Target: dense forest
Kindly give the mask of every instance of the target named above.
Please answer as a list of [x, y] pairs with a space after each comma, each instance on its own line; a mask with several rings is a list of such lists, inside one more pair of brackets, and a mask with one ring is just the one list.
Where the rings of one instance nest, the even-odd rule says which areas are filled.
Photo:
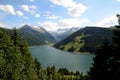
[[[27, 25], [22, 26], [19, 28], [17, 28], [18, 34], [19, 41], [20, 40], [24, 40], [22, 39], [26, 40], [26, 41], [29, 46], [44, 45], [52, 43], [55, 43], [56, 41], [54, 37], [47, 31], [43, 28], [38, 26], [38, 28], [34, 27], [35, 26], [30, 26], [26, 24]], [[9, 36], [12, 36], [14, 31], [12, 30], [14, 29], [11, 29], [0, 27], [0, 30], [7, 33]], [[28, 36], [29, 35], [31, 36]]]
[[95, 53], [94, 61], [90, 70], [86, 75], [84, 75], [81, 73], [77, 71], [75, 72], [71, 72], [69, 71], [65, 68], [61, 68], [58, 70], [56, 69], [54, 65], [52, 67], [48, 66], [47, 68], [43, 68], [41, 64], [36, 60], [38, 59], [33, 59], [30, 53], [27, 45], [25, 41], [23, 40], [19, 40], [18, 35], [18, 33], [16, 29], [15, 28], [11, 37], [6, 33], [4, 31], [0, 31], [0, 80], [120, 80], [120, 15], [117, 15], [119, 25], [116, 25], [113, 31], [114, 37], [113, 35], [112, 42], [105, 42], [98, 47]]
[[68, 69], [64, 68], [60, 68], [58, 71], [55, 67], [55, 66], [50, 67], [49, 65], [46, 69], [42, 67], [42, 65], [36, 60], [38, 59], [33, 59], [30, 53], [27, 45], [25, 41], [23, 40], [19, 40], [18, 35], [18, 33], [16, 29], [15, 30], [14, 28], [13, 33], [11, 37], [5, 32], [1, 30], [0, 31], [0, 80], [75, 80], [80, 79], [81, 76], [83, 76], [83, 74], [77, 71], [75, 72], [68, 71]]

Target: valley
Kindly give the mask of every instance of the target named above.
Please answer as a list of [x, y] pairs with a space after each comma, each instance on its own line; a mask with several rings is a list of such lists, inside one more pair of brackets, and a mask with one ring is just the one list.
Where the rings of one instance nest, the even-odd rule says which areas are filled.
[[120, 80], [120, 0], [0, 0], [0, 80]]
[[[73, 52], [87, 52], [94, 53], [97, 47], [104, 42], [108, 41], [111, 42], [112, 38], [112, 28], [107, 28], [95, 27], [89, 26], [79, 29], [81, 28], [76, 27], [64, 29], [58, 29], [58, 31], [54, 32], [56, 31], [50, 32], [52, 31], [48, 31], [43, 28], [38, 26], [39, 27], [30, 26], [26, 24], [27, 25], [22, 26], [22, 27], [17, 29], [19, 33], [19, 36], [20, 40], [26, 40], [29, 46], [34, 46], [54, 44], [53, 47], [54, 47], [61, 50]], [[2, 28], [0, 29], [6, 32], [11, 35], [12, 35], [12, 29], [8, 29]]]

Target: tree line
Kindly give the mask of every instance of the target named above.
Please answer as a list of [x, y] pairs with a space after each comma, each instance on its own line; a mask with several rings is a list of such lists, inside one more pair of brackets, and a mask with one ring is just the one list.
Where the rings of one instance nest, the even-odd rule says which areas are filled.
[[83, 76], [83, 74], [77, 71], [78, 72], [70, 72], [68, 69], [64, 68], [60, 68], [58, 71], [53, 65], [52, 67], [48, 66], [47, 68], [43, 68], [41, 64], [36, 60], [38, 59], [33, 59], [32, 56], [29, 51], [27, 44], [25, 40], [19, 40], [18, 33], [15, 27], [12, 33], [12, 36], [10, 36], [5, 32], [1, 30], [0, 33], [0, 80], [73, 80], [80, 79], [80, 76]]
[[102, 44], [102, 45], [97, 48], [94, 59], [93, 58], [94, 62], [92, 65], [92, 68], [91, 66], [89, 73], [88, 71], [88, 76], [87, 80], [120, 80], [120, 16], [119, 14], [115, 15], [118, 17], [118, 25], [114, 26], [113, 33], [114, 37], [113, 35], [112, 41], [111, 43], [107, 41]]
[[0, 80], [120, 80], [120, 15], [117, 15], [118, 19], [118, 25], [115, 26], [113, 30], [113, 33], [114, 35], [112, 39], [112, 43], [107, 41], [102, 44], [97, 49], [95, 53], [95, 57], [93, 59], [94, 63], [93, 61], [92, 67], [91, 67], [89, 72], [85, 75], [77, 71], [75, 72], [70, 72], [68, 69], [64, 68], [60, 68], [58, 71], [53, 65], [52, 67], [48, 66], [47, 68], [43, 68], [41, 64], [36, 60], [38, 59], [33, 59], [30, 53], [27, 45], [25, 40], [20, 41], [18, 37], [18, 34], [16, 29], [13, 30], [12, 37], [2, 31], [0, 31]]

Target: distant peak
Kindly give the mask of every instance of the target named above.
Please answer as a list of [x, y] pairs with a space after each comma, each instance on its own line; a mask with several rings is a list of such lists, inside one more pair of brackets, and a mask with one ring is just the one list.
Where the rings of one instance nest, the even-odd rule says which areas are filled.
[[31, 27], [27, 24], [26, 24], [21, 27]]

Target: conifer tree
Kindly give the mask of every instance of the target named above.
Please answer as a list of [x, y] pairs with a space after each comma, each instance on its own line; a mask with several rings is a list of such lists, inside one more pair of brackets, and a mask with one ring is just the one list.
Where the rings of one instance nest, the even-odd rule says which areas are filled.
[[111, 59], [110, 64], [111, 64], [110, 67], [110, 72], [109, 70], [110, 74], [111, 77], [112, 75], [111, 80], [115, 79], [113, 80], [119, 80], [120, 78], [120, 15], [119, 14], [115, 15], [118, 17], [118, 25], [116, 25], [114, 30], [113, 31], [114, 36], [113, 37], [113, 45], [112, 43], [113, 50], [114, 50], [110, 59]]
[[102, 79], [107, 80], [118, 80], [120, 79], [120, 15], [117, 15], [118, 19], [118, 23], [119, 25], [115, 26], [115, 29], [113, 31], [113, 36], [114, 34], [113, 38], [113, 42], [110, 44], [107, 42], [106, 42], [101, 46], [99, 46], [101, 47], [97, 49], [94, 59], [93, 67], [91, 68], [89, 74], [88, 72], [89, 78], [88, 80], [104, 80]]
[[42, 66], [41, 65], [35, 57], [35, 64], [36, 70], [38, 77], [39, 80], [44, 80], [42, 79], [43, 77], [43, 72], [40, 70], [42, 70]]
[[23, 76], [28, 80], [37, 80], [38, 79], [38, 75], [37, 75], [35, 63], [28, 49], [28, 47], [25, 41], [22, 41], [20, 45], [20, 50], [22, 55], [24, 67], [22, 72], [24, 75]]
[[111, 54], [111, 50], [112, 50], [110, 46], [109, 47], [109, 43], [105, 42], [104, 44], [100, 46], [97, 50], [94, 58], [93, 59], [94, 63], [91, 65], [94, 67], [91, 68], [89, 74], [88, 72], [89, 76], [89, 80], [102, 80], [104, 78], [106, 80], [108, 80], [108, 72], [107, 74], [108, 70], [108, 63], [110, 56], [109, 54]]
[[14, 53], [15, 49], [14, 51], [14, 46], [12, 41], [9, 36], [8, 36], [4, 33], [0, 32], [0, 63], [1, 61], [0, 65], [0, 69], [1, 67], [0, 71], [2, 71], [0, 74], [0, 79], [7, 80], [15, 80], [15, 78], [16, 78], [14, 74], [16, 67], [15, 65], [16, 57]]
[[19, 45], [18, 34], [18, 30], [17, 32], [16, 26], [13, 30], [12, 36], [12, 40], [13, 40], [15, 46]]
[[31, 55], [25, 42], [23, 40], [21, 44], [20, 41], [19, 42], [18, 37], [16, 29], [13, 31], [15, 31], [11, 39], [8, 35], [7, 35], [4, 33], [0, 31], [0, 80], [38, 80], [38, 76], [36, 70], [35, 63]]

